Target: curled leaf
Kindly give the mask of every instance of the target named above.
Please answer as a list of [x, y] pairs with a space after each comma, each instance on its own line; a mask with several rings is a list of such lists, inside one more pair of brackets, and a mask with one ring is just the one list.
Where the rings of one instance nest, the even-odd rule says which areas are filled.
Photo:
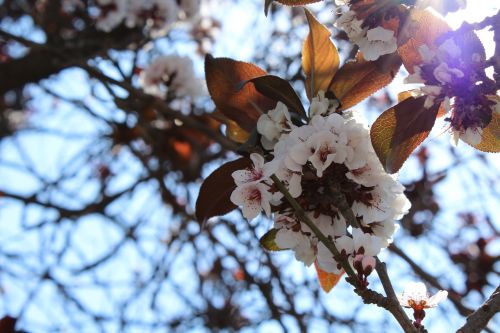
[[253, 164], [249, 158], [241, 158], [224, 164], [209, 175], [204, 181], [201, 187], [196, 203], [196, 217], [200, 223], [203, 223], [211, 217], [223, 215], [238, 207], [232, 203], [230, 199], [231, 194], [236, 187], [232, 175], [233, 171], [245, 169], [249, 167]]
[[243, 143], [247, 141], [250, 136], [250, 133], [249, 133], [240, 127], [236, 122], [229, 120], [228, 120], [226, 124], [226, 136], [231, 140], [238, 143]]
[[429, 109], [424, 107], [426, 96], [419, 97], [410, 97], [393, 107], [383, 112], [373, 124], [370, 133], [372, 144], [375, 151], [386, 171], [390, 173], [394, 173], [398, 171], [409, 156], [424, 140], [429, 134], [436, 120], [439, 105], [435, 105]]
[[254, 85], [256, 90], [263, 95], [275, 101], [280, 101], [286, 105], [290, 110], [295, 112], [305, 118], [306, 114], [300, 99], [292, 87], [289, 82], [277, 76], [271, 75], [266, 75], [258, 77], [243, 82], [240, 86], [242, 88], [250, 82]]
[[337, 285], [340, 280], [340, 279], [344, 273], [338, 274], [330, 273], [325, 271], [320, 268], [316, 260], [314, 263], [316, 271], [317, 271], [318, 279], [323, 290], [328, 293], [330, 291]]
[[268, 74], [256, 65], [226, 58], [214, 58], [209, 54], [205, 59], [205, 72], [208, 89], [211, 96], [218, 110], [228, 118], [236, 122], [240, 127], [249, 133], [256, 125], [256, 123], [262, 111], [266, 111], [275, 107], [276, 102], [261, 94], [251, 85], [246, 85], [243, 89], [238, 89], [239, 84], [243, 81], [247, 81], [256, 77]]
[[285, 250], [280, 248], [276, 245], [276, 244], [275, 240], [278, 229], [271, 229], [265, 234], [260, 238], [259, 242], [261, 246], [265, 249], [269, 251], [278, 251]]
[[308, 22], [310, 31], [304, 43], [302, 51], [302, 66], [306, 75], [306, 79], [305, 83], [307, 95], [310, 101], [320, 90], [327, 91], [331, 81], [338, 69], [339, 65], [339, 57], [337, 49], [330, 39], [330, 32], [327, 27], [318, 22], [317, 20], [309, 10], [304, 9]]
[[330, 89], [341, 102], [341, 111], [352, 107], [382, 88], [388, 85], [393, 80], [401, 65], [401, 60], [397, 54], [391, 54], [383, 56], [375, 61], [365, 61], [359, 53], [356, 60], [343, 65], [333, 78]]
[[474, 146], [477, 149], [484, 152], [496, 153], [500, 152], [500, 116], [497, 112], [493, 112], [492, 119], [488, 125], [488, 126], [483, 129], [482, 136], [482, 140], [479, 144]]

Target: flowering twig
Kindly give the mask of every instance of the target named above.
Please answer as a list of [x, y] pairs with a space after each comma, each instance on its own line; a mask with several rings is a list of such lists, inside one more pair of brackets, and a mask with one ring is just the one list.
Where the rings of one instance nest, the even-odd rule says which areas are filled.
[[491, 318], [496, 314], [500, 312], [500, 287], [497, 287], [490, 297], [475, 311], [467, 318], [466, 323], [462, 327], [458, 329], [457, 333], [466, 333], [481, 332], [486, 326]]
[[[405, 332], [418, 332], [417, 328], [414, 326], [398, 302], [397, 298], [389, 278], [385, 269], [385, 265], [377, 259], [376, 269], [386, 293], [387, 297], [365, 287], [360, 286], [356, 275], [352, 268], [347, 260], [342, 260], [339, 253], [332, 240], [326, 237], [313, 222], [309, 219], [300, 205], [291, 195], [283, 183], [274, 175], [271, 178], [279, 190], [294, 210], [297, 217], [309, 227], [318, 238], [331, 252], [336, 260], [340, 262], [348, 277], [347, 281], [355, 287], [355, 291], [363, 300], [367, 304], [374, 304], [387, 310], [391, 313], [401, 326]], [[345, 196], [337, 188], [333, 187], [332, 190], [335, 203], [345, 218], [351, 225], [359, 227], [359, 225], [354, 214], [348, 205]]]
[[273, 175], [272, 174], [271, 178], [277, 187], [279, 191], [283, 194], [294, 210], [296, 216], [310, 228], [318, 238], [331, 252], [334, 256], [337, 261], [340, 262], [343, 268], [349, 277], [353, 278], [354, 287], [358, 287], [356, 275], [349, 263], [341, 258], [340, 254], [333, 242], [323, 234], [319, 228], [307, 217], [304, 211], [298, 202], [294, 199], [286, 188], [284, 184], [279, 180], [277, 176]]
[[[392, 243], [388, 248], [388, 249], [395, 254], [408, 263], [412, 269], [419, 277], [423, 279], [435, 288], [439, 290], [445, 289], [434, 276], [431, 275], [427, 272], [417, 263], [412, 259], [401, 249]], [[448, 298], [455, 306], [458, 311], [462, 316], [466, 316], [471, 315], [473, 311], [469, 308], [462, 304], [461, 297], [457, 293], [452, 291], [448, 293]]]
[[[413, 331], [415, 328], [399, 303], [393, 287], [387, 272], [385, 263], [381, 262], [376, 256], [377, 263], [375, 268], [379, 277], [385, 292], [387, 296], [383, 307], [390, 311], [396, 319], [405, 330]], [[333, 203], [340, 211], [342, 215], [351, 226], [360, 228], [360, 226], [350, 206], [349, 205], [345, 196], [340, 190], [339, 188], [331, 186]]]

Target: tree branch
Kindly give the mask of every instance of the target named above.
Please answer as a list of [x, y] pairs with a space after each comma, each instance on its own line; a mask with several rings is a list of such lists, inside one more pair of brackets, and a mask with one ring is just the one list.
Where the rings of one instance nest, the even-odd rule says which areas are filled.
[[496, 314], [500, 312], [500, 287], [497, 287], [490, 297], [475, 311], [467, 318], [466, 323], [462, 327], [458, 329], [457, 333], [470, 333], [481, 332], [486, 326], [491, 318]]
[[[21, 88], [28, 83], [35, 83], [66, 68], [73, 66], [108, 50], [114, 48], [121, 49], [126, 47], [132, 43], [140, 40], [144, 36], [138, 31], [124, 27], [120, 27], [109, 33], [100, 32], [93, 29], [83, 32], [79, 35], [71, 40], [66, 41], [64, 45], [31, 45], [31, 50], [24, 56], [4, 63], [0, 63], [0, 77], [3, 78], [0, 82], [0, 96], [8, 91]], [[11, 39], [21, 43], [20, 37], [14, 36], [4, 32], [0, 35], [7, 39]]]

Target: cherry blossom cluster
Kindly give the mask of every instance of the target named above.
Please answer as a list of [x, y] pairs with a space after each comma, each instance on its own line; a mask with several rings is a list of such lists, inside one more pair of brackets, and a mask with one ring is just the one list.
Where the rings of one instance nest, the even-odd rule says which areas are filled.
[[[252, 168], [234, 172], [232, 176], [237, 186], [231, 196], [231, 201], [242, 208], [243, 216], [250, 220], [256, 217], [262, 210], [269, 216], [273, 215], [276, 245], [280, 248], [293, 250], [297, 259], [309, 265], [315, 261], [325, 271], [338, 274], [343, 270], [324, 243], [319, 242], [317, 237], [308, 226], [297, 218], [290, 204], [277, 189], [270, 177], [274, 175], [284, 184], [291, 196], [299, 203], [309, 219], [334, 243], [343, 260], [349, 261], [360, 277], [369, 275], [375, 264], [375, 256], [390, 243], [397, 226], [394, 222], [408, 212], [410, 203], [403, 193], [405, 188], [392, 176], [385, 172], [372, 147], [367, 127], [350, 113], [342, 115], [336, 112], [339, 102], [327, 98], [322, 92], [311, 101], [308, 124], [298, 125], [294, 123], [286, 105], [278, 101], [276, 108], [260, 116], [256, 129], [261, 135], [262, 146], [265, 150], [264, 156], [253, 152], [250, 157], [254, 163]], [[349, 225], [337, 206], [339, 194], [355, 215], [357, 226]]]
[[195, 98], [204, 95], [204, 84], [202, 80], [197, 77], [194, 72], [193, 62], [189, 57], [173, 54], [156, 58], [145, 70], [141, 71], [139, 78], [139, 83], [146, 93], [162, 98], [173, 97], [186, 97]]
[[141, 26], [145, 26], [156, 31], [165, 29], [180, 17], [188, 18], [196, 15], [199, 10], [200, 0], [183, 0], [179, 1], [173, 0], [96, 0], [99, 11], [99, 15], [97, 18], [96, 27], [100, 30], [108, 32], [112, 30], [123, 23], [130, 28]]
[[500, 113], [500, 106], [495, 95], [495, 89], [488, 88], [484, 83], [489, 81], [484, 71], [484, 54], [459, 47], [453, 38], [448, 38], [437, 49], [433, 50], [426, 45], [420, 46], [419, 51], [422, 63], [413, 68], [414, 73], [407, 77], [405, 83], [424, 84], [417, 92], [426, 96], [425, 107], [429, 108], [442, 102], [446, 112], [451, 111], [451, 116], [447, 119], [450, 123], [454, 144], [460, 139], [471, 145], [477, 145], [481, 143], [483, 130], [490, 122], [494, 113]]
[[[382, 55], [394, 53], [397, 49], [397, 35], [398, 25], [390, 24], [379, 18], [387, 16], [392, 17], [398, 17], [401, 13], [397, 6], [392, 5], [387, 9], [385, 5], [378, 9], [377, 5], [371, 3], [367, 4], [357, 1], [336, 0], [336, 5], [350, 5], [350, 9], [339, 17], [335, 23], [336, 27], [345, 31], [350, 41], [358, 46], [365, 59], [370, 60], [376, 60]], [[378, 15], [378, 13], [383, 11], [384, 15]]]

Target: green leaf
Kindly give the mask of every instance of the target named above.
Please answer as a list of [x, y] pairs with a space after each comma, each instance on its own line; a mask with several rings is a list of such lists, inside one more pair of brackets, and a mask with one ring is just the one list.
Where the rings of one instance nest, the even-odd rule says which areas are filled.
[[230, 199], [231, 194], [236, 187], [232, 175], [234, 171], [251, 167], [252, 163], [249, 158], [244, 157], [224, 164], [209, 175], [204, 181], [201, 187], [196, 203], [196, 217], [200, 223], [203, 223], [211, 217], [224, 215], [237, 208], [237, 206], [232, 203]]
[[251, 79], [241, 83], [240, 87], [242, 88], [250, 82], [254, 85], [256, 90], [263, 95], [275, 101], [280, 101], [288, 107], [290, 111], [295, 112], [305, 119], [306, 114], [300, 99], [288, 81], [273, 75], [266, 75]]
[[337, 49], [330, 39], [331, 34], [327, 27], [318, 22], [317, 20], [309, 10], [304, 9], [308, 22], [310, 31], [304, 43], [302, 51], [302, 66], [306, 76], [305, 86], [307, 95], [310, 101], [320, 90], [327, 91], [332, 80], [339, 67], [339, 57]]
[[439, 105], [435, 105], [428, 109], [424, 107], [426, 96], [422, 96], [417, 98], [410, 97], [393, 107], [383, 112], [373, 124], [370, 133], [372, 144], [375, 151], [386, 171], [390, 173], [394, 173], [398, 171], [409, 156], [426, 138], [434, 125], [437, 116]]
[[276, 235], [278, 231], [278, 229], [271, 229], [265, 234], [260, 238], [259, 242], [261, 246], [265, 249], [269, 251], [278, 251], [285, 250], [278, 247], [275, 242]]

